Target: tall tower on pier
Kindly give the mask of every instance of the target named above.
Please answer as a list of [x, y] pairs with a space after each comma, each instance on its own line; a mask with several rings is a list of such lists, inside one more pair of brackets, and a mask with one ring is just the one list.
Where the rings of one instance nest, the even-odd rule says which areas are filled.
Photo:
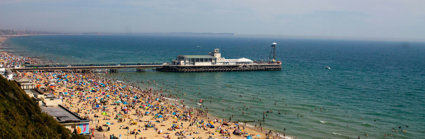
[[212, 55], [213, 56], [217, 58], [218, 59], [222, 58], [221, 57], [221, 54], [218, 48], [217, 48], [215, 49], [214, 50], [214, 51]]
[[276, 62], [276, 47], [277, 43], [275, 42], [273, 42], [271, 46], [273, 50], [273, 55], [272, 62]]

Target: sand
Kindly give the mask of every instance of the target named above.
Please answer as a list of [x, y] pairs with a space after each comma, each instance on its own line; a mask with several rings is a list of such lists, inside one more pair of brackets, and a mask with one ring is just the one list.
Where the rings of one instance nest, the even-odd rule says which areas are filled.
[[7, 40], [7, 37], [0, 36], [0, 44]]
[[[17, 72], [17, 79], [24, 77], [31, 79], [38, 89], [47, 88], [46, 93], [50, 93], [62, 99], [62, 105], [84, 118], [89, 119], [92, 131], [91, 136], [95, 138], [110, 138], [110, 135], [123, 138], [202, 138], [206, 139], [210, 137], [215, 138], [246, 138], [250, 136], [253, 138], [266, 138], [266, 134], [257, 129], [221, 119], [215, 118], [203, 110], [191, 108], [184, 105], [183, 101], [170, 99], [175, 97], [163, 94], [161, 89], [157, 90], [150, 88], [141, 89], [128, 83], [120, 81], [104, 78], [104, 74], [87, 73], [57, 72], [47, 72], [35, 71], [33, 72]], [[18, 58], [12, 54], [3, 51], [1, 55], [16, 63], [23, 63], [32, 58]], [[0, 37], [0, 43], [8, 39], [4, 37]], [[14, 67], [8, 61], [4, 61], [7, 66]], [[233, 134], [234, 130], [240, 132], [240, 135]], [[30, 60], [32, 65], [38, 61]], [[99, 127], [102, 127], [103, 131], [98, 131]], [[278, 137], [269, 137], [273, 139]]]
[[[245, 138], [248, 136], [255, 138], [266, 138], [265, 134], [251, 128], [246, 127], [230, 122], [224, 125], [222, 119], [209, 119], [204, 111], [186, 107], [179, 101], [173, 101], [167, 98], [168, 96], [161, 94], [161, 90], [147, 89], [143, 90], [125, 83], [102, 78], [101, 75], [96, 74], [56, 72], [55, 73], [49, 72], [39, 73], [26, 72], [19, 75], [32, 79], [41, 89], [45, 86], [49, 88], [48, 82], [54, 80], [56, 85], [50, 92], [59, 97], [63, 97], [63, 105], [83, 117], [90, 119], [90, 127], [96, 129], [100, 126], [105, 130], [109, 127], [109, 131], [100, 131], [94, 130], [95, 138], [107, 138], [111, 135], [124, 138], [176, 138], [180, 137], [193, 138], [207, 138], [211, 136], [213, 138]], [[237, 129], [243, 131], [242, 135], [234, 135], [233, 131]], [[174, 125], [179, 127], [176, 129], [170, 129]], [[214, 128], [207, 127], [209, 122]], [[124, 113], [125, 106], [129, 112]], [[62, 92], [67, 92], [64, 96]], [[95, 108], [97, 104], [100, 108]], [[144, 127], [152, 125], [154, 127]], [[102, 115], [103, 112], [108, 115]], [[134, 134], [130, 133], [135, 130]], [[104, 99], [104, 103], [100, 102]], [[114, 103], [120, 101], [122, 103]], [[117, 120], [122, 118], [122, 121]], [[58, 82], [57, 79], [62, 80]], [[160, 114], [162, 118], [157, 115]]]

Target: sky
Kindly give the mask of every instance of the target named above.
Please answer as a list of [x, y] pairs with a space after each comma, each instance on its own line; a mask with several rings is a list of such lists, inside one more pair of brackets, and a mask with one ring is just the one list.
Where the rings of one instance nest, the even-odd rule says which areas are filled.
[[59, 32], [98, 32], [121, 33], [140, 33], [193, 32], [231, 33], [246, 35], [274, 35], [285, 36], [316, 37], [359, 38], [370, 38], [425, 39], [425, 0], [0, 0], [0, 28], [7, 28]]

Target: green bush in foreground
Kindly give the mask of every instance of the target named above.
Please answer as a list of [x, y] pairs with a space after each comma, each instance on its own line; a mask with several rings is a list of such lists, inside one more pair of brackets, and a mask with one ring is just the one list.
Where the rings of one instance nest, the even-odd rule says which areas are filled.
[[9, 81], [4, 78], [0, 76], [0, 138], [26, 138], [59, 138], [63, 139], [74, 138], [84, 138], [80, 135], [71, 134], [71, 132], [59, 123], [52, 117], [46, 114], [47, 113], [42, 113], [41, 109], [36, 102], [29, 98], [21, 88], [13, 81]]

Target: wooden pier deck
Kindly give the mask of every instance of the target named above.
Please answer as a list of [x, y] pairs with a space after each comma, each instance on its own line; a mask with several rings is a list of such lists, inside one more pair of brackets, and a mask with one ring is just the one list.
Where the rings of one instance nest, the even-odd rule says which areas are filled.
[[130, 68], [139, 69], [155, 68], [159, 68], [163, 66], [161, 63], [136, 63], [132, 64], [51, 64], [31, 65], [25, 65], [25, 67], [13, 68], [10, 69], [13, 71], [33, 71], [40, 70], [45, 71], [66, 70], [89, 70], [102, 69], [106, 69], [113, 70]]
[[86, 72], [95, 70], [100, 69], [105, 69], [110, 71], [108, 72], [118, 72], [118, 69], [137, 69], [137, 71], [142, 71], [145, 69], [154, 69], [158, 71], [165, 72], [220, 72], [243, 71], [281, 71], [281, 63], [259, 63], [240, 65], [196, 65], [198, 66], [193, 65], [187, 66], [189, 65], [171, 65], [159, 63], [133, 63], [131, 64], [68, 64], [70, 65], [64, 64], [56, 64], [34, 65], [25, 65], [24, 67], [14, 68], [9, 69], [15, 71], [50, 71], [65, 70], [69, 70], [77, 72]]
[[164, 65], [161, 67], [156, 69], [159, 71], [168, 72], [223, 72], [244, 71], [280, 71], [282, 67], [281, 64], [273, 63], [254, 63], [256, 64], [236, 65], [198, 65], [200, 66], [187, 65], [181, 66], [183, 65]]

